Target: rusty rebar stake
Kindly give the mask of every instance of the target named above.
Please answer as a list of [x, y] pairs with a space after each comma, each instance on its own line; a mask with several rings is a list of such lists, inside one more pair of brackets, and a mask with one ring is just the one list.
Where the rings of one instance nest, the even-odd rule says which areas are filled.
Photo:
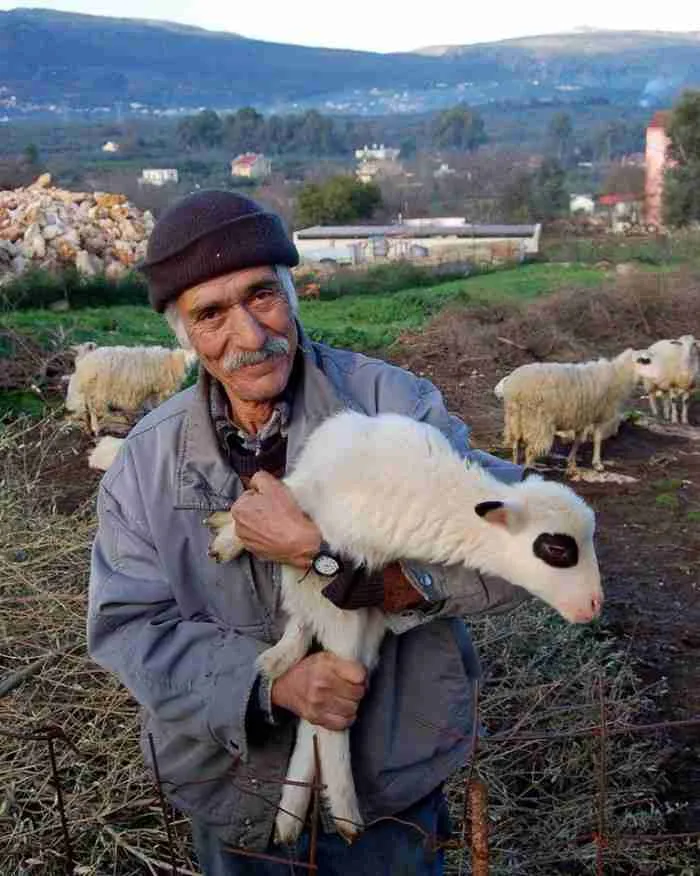
[[604, 683], [601, 675], [597, 683], [600, 714], [600, 723], [599, 732], [600, 742], [598, 771], [598, 828], [594, 837], [596, 845], [596, 876], [604, 876], [604, 853], [606, 842], [607, 774], [607, 720], [604, 691]]
[[54, 736], [50, 735], [46, 737], [52, 774], [52, 782], [56, 791], [58, 808], [65, 850], [65, 858], [66, 872], [68, 876], [72, 876], [74, 869], [74, 858], [64, 805], [62, 788], [56, 762], [54, 743]]
[[167, 807], [163, 790], [157, 757], [154, 743], [152, 733], [148, 732], [148, 738], [161, 809], [165, 826], [172, 876], [177, 876], [177, 869], [175, 852], [170, 821], [168, 816]]
[[318, 738], [315, 732], [313, 738], [314, 763], [313, 792], [313, 803], [311, 827], [309, 857], [309, 866], [317, 871], [317, 855], [318, 833], [320, 813], [320, 791], [321, 773], [320, 758], [318, 746]]

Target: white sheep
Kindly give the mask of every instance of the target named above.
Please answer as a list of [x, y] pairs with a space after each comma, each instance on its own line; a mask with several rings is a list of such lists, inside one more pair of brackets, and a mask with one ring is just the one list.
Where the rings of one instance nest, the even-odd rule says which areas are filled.
[[656, 397], [662, 398], [664, 418], [674, 423], [678, 422], [677, 398], [681, 399], [682, 407], [681, 422], [688, 425], [688, 401], [692, 391], [697, 384], [700, 371], [700, 355], [698, 351], [698, 343], [693, 335], [685, 335], [677, 339], [663, 339], [651, 345], [647, 350], [653, 361], [640, 369], [645, 390], [648, 394], [651, 412], [654, 416], [658, 415]]
[[521, 442], [525, 447], [525, 463], [530, 466], [537, 457], [548, 454], [556, 433], [574, 432], [574, 437], [567, 463], [569, 474], [575, 474], [578, 448], [589, 432], [593, 433], [593, 468], [602, 471], [601, 448], [605, 430], [612, 430], [623, 405], [631, 395], [640, 379], [640, 367], [653, 365], [646, 352], [627, 349], [612, 360], [604, 359], [582, 363], [533, 363], [519, 367], [500, 381], [495, 390], [496, 394], [503, 399], [505, 414], [504, 442], [513, 449], [513, 461], [518, 462]]
[[[294, 471], [283, 479], [302, 509], [312, 518], [331, 547], [355, 563], [376, 570], [400, 558], [429, 563], [459, 564], [504, 578], [546, 601], [571, 622], [589, 621], [599, 613], [603, 597], [593, 541], [594, 515], [590, 508], [566, 486], [534, 476], [516, 485], [503, 484], [477, 465], [466, 463], [436, 428], [392, 413], [371, 417], [345, 411], [325, 421], [307, 440]], [[370, 672], [375, 665], [386, 628], [385, 614], [377, 608], [341, 611], [322, 595], [327, 579], [283, 565], [282, 602], [289, 617], [282, 639], [258, 658], [258, 669], [272, 682], [305, 656], [313, 638], [337, 656], [362, 662]], [[276, 821], [276, 841], [291, 842], [299, 835], [309, 802], [314, 768], [313, 735], [317, 734], [324, 792], [338, 831], [350, 841], [362, 827], [350, 762], [349, 732], [335, 732], [299, 720], [295, 749], [287, 772], [291, 784], [285, 784]], [[208, 553], [219, 561], [229, 561], [243, 550], [229, 511], [213, 513], [206, 522], [215, 534]]]
[[99, 435], [99, 421], [106, 416], [111, 408], [132, 412], [154, 407], [171, 396], [179, 389], [188, 370], [197, 358], [196, 353], [180, 349], [172, 350], [162, 347], [133, 347], [118, 346], [98, 348], [84, 355], [76, 364], [76, 368], [69, 381], [65, 407], [75, 416], [88, 418], [90, 429], [95, 435]]

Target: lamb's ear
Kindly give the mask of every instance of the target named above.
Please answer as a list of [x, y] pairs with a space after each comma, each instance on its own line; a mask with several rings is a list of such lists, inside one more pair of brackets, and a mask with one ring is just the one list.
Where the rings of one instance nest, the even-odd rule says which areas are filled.
[[500, 501], [485, 501], [478, 503], [475, 507], [476, 514], [490, 524], [500, 526], [511, 532], [515, 532], [521, 527], [523, 520], [523, 510], [514, 503], [507, 503]]

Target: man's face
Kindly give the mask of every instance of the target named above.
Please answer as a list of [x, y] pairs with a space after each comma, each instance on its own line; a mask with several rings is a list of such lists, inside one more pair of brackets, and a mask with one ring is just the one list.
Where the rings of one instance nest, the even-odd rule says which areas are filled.
[[297, 346], [296, 326], [285, 292], [272, 267], [258, 267], [231, 272], [184, 291], [177, 299], [177, 308], [186, 327], [192, 344], [206, 370], [225, 386], [229, 394], [243, 401], [265, 401], [274, 399], [283, 391], [289, 378]]

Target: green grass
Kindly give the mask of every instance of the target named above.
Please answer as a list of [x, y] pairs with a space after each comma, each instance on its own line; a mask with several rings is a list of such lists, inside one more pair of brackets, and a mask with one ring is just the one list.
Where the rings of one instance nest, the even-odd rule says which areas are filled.
[[[314, 339], [358, 350], [375, 350], [389, 346], [405, 331], [419, 329], [442, 308], [453, 302], [471, 303], [519, 299], [528, 300], [566, 286], [592, 288], [602, 283], [604, 272], [589, 267], [540, 264], [495, 272], [431, 286], [375, 295], [346, 295], [331, 301], [301, 301], [301, 320]], [[146, 307], [123, 305], [110, 307], [88, 308], [60, 313], [39, 309], [8, 312], [0, 317], [0, 324], [19, 331], [31, 333], [43, 343], [49, 343], [58, 332], [68, 333], [71, 343], [94, 339], [99, 345], [173, 344], [172, 336], [163, 318]]]
[[666, 508], [676, 508], [679, 504], [679, 499], [677, 495], [673, 493], [662, 493], [656, 496], [655, 501], [656, 505]]

